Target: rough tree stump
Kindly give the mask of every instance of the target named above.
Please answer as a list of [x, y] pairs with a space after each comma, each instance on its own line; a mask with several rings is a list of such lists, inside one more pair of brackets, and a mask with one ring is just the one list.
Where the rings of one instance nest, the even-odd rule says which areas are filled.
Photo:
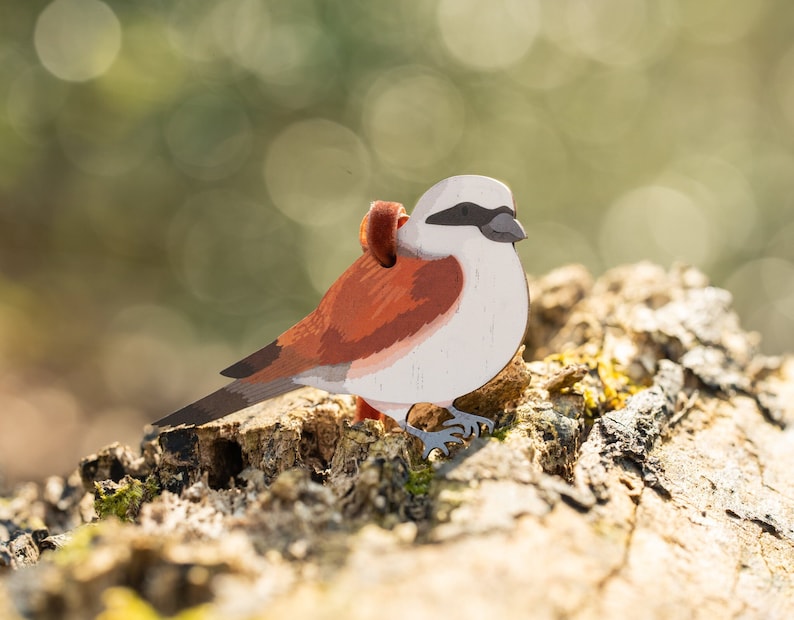
[[[641, 264], [613, 269], [594, 283], [583, 267], [569, 266], [532, 282], [532, 317], [525, 351], [492, 384], [459, 400], [460, 407], [496, 420], [495, 436], [476, 439], [429, 463], [420, 459], [420, 447], [409, 437], [372, 420], [351, 426], [353, 399], [305, 389], [197, 429], [176, 429], [143, 442], [141, 451], [113, 445], [83, 461], [74, 476], [21, 486], [0, 502], [0, 618], [86, 618], [102, 612], [105, 620], [170, 616], [193, 606], [198, 618], [505, 618], [794, 618], [794, 357], [770, 358], [759, 353], [757, 337], [741, 330], [728, 292], [708, 286], [704, 275], [691, 268]], [[416, 424], [439, 425], [444, 413], [420, 406], [411, 415]]]

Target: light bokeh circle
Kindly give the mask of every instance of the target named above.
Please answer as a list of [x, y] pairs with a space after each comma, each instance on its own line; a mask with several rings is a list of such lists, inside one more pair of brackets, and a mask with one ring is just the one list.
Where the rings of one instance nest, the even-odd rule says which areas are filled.
[[713, 259], [710, 226], [702, 207], [690, 195], [662, 185], [648, 185], [628, 192], [611, 205], [602, 221], [599, 239], [600, 251], [606, 265], [610, 266], [650, 259], [665, 265], [680, 260], [703, 268]]
[[82, 82], [99, 77], [107, 71], [118, 56], [122, 42], [121, 24], [112, 9], [106, 4], [97, 0], [54, 0], [39, 14], [34, 33], [34, 43], [36, 51], [44, 67], [55, 76], [65, 81]]
[[264, 175], [268, 191], [275, 206], [292, 220], [307, 226], [322, 226], [339, 218], [366, 210], [368, 202], [365, 194], [369, 185], [371, 166], [369, 153], [358, 135], [343, 125], [325, 119], [315, 118], [293, 123], [275, 137], [269, 146], [264, 165]]
[[464, 130], [465, 110], [463, 97], [455, 85], [442, 76], [424, 67], [407, 66], [398, 68], [385, 73], [376, 79], [367, 93], [364, 106], [364, 126], [366, 135], [379, 159], [397, 173], [410, 178], [416, 175], [424, 176], [427, 168], [449, 157], [462, 138]]
[[532, 46], [540, 29], [541, 15], [539, 3], [535, 0], [493, 0], [489, 3], [476, 0], [442, 0], [438, 5], [437, 20], [442, 40], [451, 56], [462, 65], [479, 70], [499, 70], [513, 65], [526, 55]]
[[245, 109], [231, 97], [203, 94], [185, 100], [171, 115], [165, 128], [165, 138], [171, 154], [182, 170], [191, 176], [205, 180], [216, 180], [228, 177], [235, 172], [245, 163], [251, 150], [253, 141], [253, 127]]

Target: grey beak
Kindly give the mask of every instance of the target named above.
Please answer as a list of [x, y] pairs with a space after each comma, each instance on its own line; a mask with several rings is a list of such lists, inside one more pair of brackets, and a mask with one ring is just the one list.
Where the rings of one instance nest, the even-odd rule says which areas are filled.
[[490, 240], [498, 242], [513, 243], [528, 238], [522, 226], [512, 215], [503, 212], [497, 215], [487, 223], [479, 227], [483, 235]]

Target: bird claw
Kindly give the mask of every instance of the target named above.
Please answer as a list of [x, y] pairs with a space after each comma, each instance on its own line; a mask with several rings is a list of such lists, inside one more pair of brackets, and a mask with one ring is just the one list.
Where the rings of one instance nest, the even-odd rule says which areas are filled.
[[479, 424], [484, 424], [487, 428], [489, 433], [492, 433], [494, 428], [494, 422], [488, 418], [481, 416], [464, 412], [452, 406], [447, 409], [453, 416], [453, 418], [444, 422], [442, 426], [449, 426], [454, 425], [462, 427], [466, 437], [473, 436], [479, 436], [480, 432]]
[[406, 424], [401, 425], [406, 432], [420, 439], [424, 445], [423, 458], [427, 458], [429, 454], [433, 449], [438, 448], [445, 456], [449, 456], [449, 450], [446, 443], [463, 444], [463, 438], [455, 433], [460, 433], [462, 429], [457, 426], [452, 427], [433, 432], [427, 432]]

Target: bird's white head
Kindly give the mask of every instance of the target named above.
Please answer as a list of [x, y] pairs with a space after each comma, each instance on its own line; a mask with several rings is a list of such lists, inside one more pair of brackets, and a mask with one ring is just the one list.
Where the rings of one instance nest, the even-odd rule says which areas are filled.
[[488, 243], [511, 244], [526, 238], [523, 228], [515, 218], [515, 207], [512, 193], [506, 185], [492, 178], [476, 175], [462, 175], [448, 178], [431, 187], [419, 200], [408, 221], [398, 232], [398, 241], [403, 248], [423, 255], [434, 256], [455, 254], [466, 251], [467, 245]]

